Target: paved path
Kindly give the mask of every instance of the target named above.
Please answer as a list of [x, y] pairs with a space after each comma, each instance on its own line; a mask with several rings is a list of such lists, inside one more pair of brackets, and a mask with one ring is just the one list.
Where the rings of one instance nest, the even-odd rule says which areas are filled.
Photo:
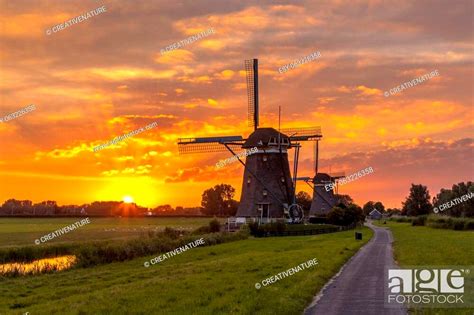
[[402, 315], [407, 314], [405, 309], [384, 308], [384, 291], [386, 284], [385, 266], [395, 267], [395, 263], [393, 259], [392, 244], [393, 240], [390, 230], [374, 226], [369, 223], [366, 225], [375, 231], [374, 237], [349, 260], [340, 273], [333, 278], [314, 299], [305, 311], [304, 315], [349, 315], [353, 314], [374, 315]]

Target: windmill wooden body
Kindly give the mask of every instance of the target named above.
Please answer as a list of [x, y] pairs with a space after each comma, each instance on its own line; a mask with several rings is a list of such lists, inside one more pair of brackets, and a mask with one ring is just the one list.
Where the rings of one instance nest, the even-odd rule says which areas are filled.
[[[337, 195], [337, 179], [344, 177], [344, 173], [338, 173], [330, 174], [318, 172], [319, 144], [319, 139], [317, 139], [314, 144], [314, 154], [313, 158], [314, 164], [314, 177], [302, 177], [297, 179], [303, 180], [312, 187], [313, 194], [311, 206], [309, 212], [309, 217], [322, 217], [327, 215], [332, 208], [336, 205], [338, 200], [334, 193], [334, 189]], [[334, 188], [327, 190], [326, 186], [331, 184]]]
[[[219, 152], [228, 150], [232, 155], [236, 155], [236, 150], [258, 148], [256, 152], [247, 157], [245, 163], [238, 157], [237, 158], [244, 167], [241, 196], [236, 216], [256, 218], [261, 222], [266, 222], [276, 218], [302, 218], [303, 212], [295, 203], [296, 176], [298, 167], [299, 150], [301, 146], [300, 142], [322, 138], [320, 127], [296, 128], [277, 130], [273, 128], [259, 128], [258, 65], [258, 59], [245, 60], [248, 96], [248, 116], [249, 126], [255, 129], [247, 138], [239, 136], [206, 137], [178, 139], [179, 153], [196, 153]], [[291, 175], [288, 155], [289, 149], [294, 149], [293, 179]]]

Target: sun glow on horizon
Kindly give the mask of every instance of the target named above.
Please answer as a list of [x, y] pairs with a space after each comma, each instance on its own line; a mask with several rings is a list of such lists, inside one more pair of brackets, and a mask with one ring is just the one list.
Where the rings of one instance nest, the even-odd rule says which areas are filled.
[[130, 196], [124, 196], [123, 199], [124, 202], [129, 204], [134, 202], [134, 199]]

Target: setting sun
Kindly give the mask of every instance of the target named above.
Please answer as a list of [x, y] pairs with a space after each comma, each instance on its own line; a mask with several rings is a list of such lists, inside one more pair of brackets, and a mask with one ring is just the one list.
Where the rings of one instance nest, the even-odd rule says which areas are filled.
[[123, 201], [126, 203], [133, 203], [134, 201], [132, 197], [130, 196], [125, 196], [124, 198], [123, 196]]

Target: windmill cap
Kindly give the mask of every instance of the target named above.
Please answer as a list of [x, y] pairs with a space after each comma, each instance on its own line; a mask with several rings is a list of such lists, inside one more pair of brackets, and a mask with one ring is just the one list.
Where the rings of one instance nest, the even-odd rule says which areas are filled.
[[268, 147], [269, 142], [277, 143], [280, 134], [280, 139], [283, 143], [285, 142], [289, 144], [290, 142], [288, 136], [284, 134], [279, 132], [273, 128], [259, 128], [253, 132], [242, 146], [242, 148], [264, 147]]
[[314, 183], [318, 183], [331, 182], [331, 176], [326, 173], [317, 173], [313, 180]]

